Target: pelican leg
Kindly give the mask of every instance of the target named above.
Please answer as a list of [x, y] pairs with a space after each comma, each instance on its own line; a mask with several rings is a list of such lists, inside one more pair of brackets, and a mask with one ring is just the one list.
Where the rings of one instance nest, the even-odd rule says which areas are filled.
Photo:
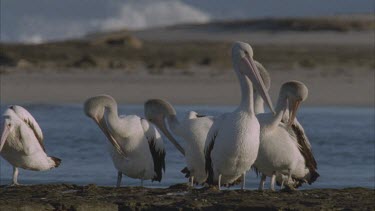
[[18, 168], [13, 166], [13, 175], [12, 182], [11, 186], [15, 186], [19, 185], [18, 180], [18, 175], [19, 173]]
[[264, 174], [262, 174], [259, 186], [258, 190], [261, 191], [263, 191], [264, 190], [264, 186], [266, 178], [266, 175]]
[[116, 187], [120, 187], [121, 185], [122, 176], [122, 172], [120, 171], [118, 171], [117, 179], [117, 183]]
[[287, 185], [288, 185], [292, 178], [292, 174], [291, 169], [288, 169], [288, 176]]
[[221, 189], [221, 179], [222, 175], [220, 174], [219, 173], [218, 182], [218, 187], [220, 191]]
[[[289, 185], [290, 183], [291, 180], [292, 182], [292, 174], [291, 169], [288, 169], [288, 177], [286, 183], [286, 187], [283, 188], [288, 188], [290, 190], [295, 190], [295, 187], [294, 189], [293, 185]], [[293, 182], [291, 183], [293, 184]]]
[[191, 187], [194, 187], [194, 176], [191, 176], [190, 179], [190, 183]]
[[245, 180], [246, 176], [246, 172], [245, 171], [242, 175], [243, 179], [242, 177], [242, 181], [241, 190], [244, 190], [245, 189], [245, 185], [246, 179]]
[[276, 176], [276, 172], [273, 172], [271, 179], [271, 183], [270, 187], [271, 185], [270, 189], [273, 191], [275, 191], [275, 184]]
[[141, 180], [141, 187], [143, 187], [144, 181], [143, 177]]
[[285, 180], [283, 178], [282, 180], [282, 184], [281, 182], [280, 190], [282, 190], [284, 188], [284, 184]]

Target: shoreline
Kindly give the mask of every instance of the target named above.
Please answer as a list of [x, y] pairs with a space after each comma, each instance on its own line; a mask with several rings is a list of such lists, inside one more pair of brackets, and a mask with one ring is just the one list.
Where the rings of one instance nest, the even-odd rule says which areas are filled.
[[[227, 71], [217, 75], [211, 75], [207, 73], [188, 75], [163, 75], [153, 75], [145, 73], [127, 74], [119, 71], [111, 72], [96, 71], [88, 72], [82, 71], [71, 73], [50, 72], [46, 73], [13, 73], [0, 75], [0, 96], [1, 104], [12, 104], [16, 103], [27, 104], [81, 104], [89, 97], [101, 94], [108, 94], [114, 97], [119, 104], [143, 104], [147, 99], [160, 98], [164, 99], [175, 105], [220, 105], [224, 106], [237, 105], [240, 98], [239, 86], [237, 80], [231, 71]], [[302, 106], [374, 107], [374, 74], [373, 70], [359, 71], [350, 74], [340, 73], [328, 73], [324, 76], [320, 71], [298, 70], [283, 71], [279, 70], [270, 70], [272, 81], [270, 93], [274, 103], [276, 102], [280, 86], [285, 82], [293, 79], [304, 82], [309, 89], [309, 96]]]
[[57, 184], [53, 185], [36, 185], [13, 187], [0, 186], [0, 210], [15, 210], [19, 209], [36, 210], [138, 210], [160, 210], [164, 209], [183, 210], [187, 209], [192, 210], [205, 210], [230, 209], [237, 210], [242, 209], [291, 210], [300, 210], [335, 209], [342, 210], [346, 209], [353, 210], [370, 210], [375, 208], [374, 189], [361, 188], [327, 189], [316, 189], [296, 191], [291, 192], [281, 191], [274, 192], [268, 191], [263, 192], [252, 190], [224, 190], [220, 191], [213, 187], [198, 189], [193, 189], [184, 184], [179, 184], [164, 188], [123, 187], [119, 188], [107, 187], [102, 187], [94, 185], [81, 186], [65, 184]]

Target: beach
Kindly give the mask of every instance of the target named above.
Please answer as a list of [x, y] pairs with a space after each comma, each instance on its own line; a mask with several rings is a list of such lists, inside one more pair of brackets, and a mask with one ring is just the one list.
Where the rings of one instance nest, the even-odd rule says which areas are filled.
[[299, 80], [306, 84], [309, 89], [309, 96], [304, 106], [351, 106], [374, 107], [374, 86], [375, 70], [373, 40], [374, 34], [372, 16], [360, 16], [356, 18], [343, 16], [339, 18], [293, 19], [269, 19], [249, 21], [216, 22], [204, 24], [186, 24], [133, 31], [124, 30], [94, 34], [79, 39], [37, 44], [0, 44], [1, 104], [16, 103], [79, 104], [91, 96], [105, 93], [113, 96], [120, 104], [141, 104], [151, 98], [162, 98], [179, 105], [236, 105], [240, 98], [239, 86], [231, 65], [230, 48], [232, 43], [237, 40], [248, 42], [253, 46], [254, 56], [269, 72], [272, 80], [270, 94], [276, 103], [279, 89], [284, 82], [291, 80]]
[[[82, 104], [88, 97], [100, 94], [108, 94], [112, 96], [121, 104], [143, 104], [147, 99], [159, 98], [167, 100], [174, 104], [189, 105], [236, 105], [240, 98], [239, 86], [233, 72], [229, 71], [223, 75], [211, 76], [206, 74], [184, 75], [161, 75], [139, 74], [124, 74], [120, 72], [114, 72], [104, 73], [87, 71], [78, 73], [25, 73], [5, 74], [1, 75], [1, 103], [6, 104], [59, 104], [63, 103], [70, 104]], [[287, 71], [270, 71], [272, 82], [270, 93], [272, 98], [276, 103], [279, 89], [284, 82], [291, 80], [298, 80], [304, 82], [309, 89], [309, 97], [303, 105], [308, 106], [351, 106], [372, 107], [374, 103], [374, 72], [370, 70], [366, 71], [355, 71], [347, 73], [331, 72], [326, 73], [318, 71], [301, 70]]]
[[[373, 210], [375, 206], [374, 199], [374, 167], [373, 134], [375, 97], [374, 25], [367, 15], [363, 22], [349, 22], [345, 19], [283, 20], [258, 20], [254, 22], [218, 22], [203, 24], [186, 24], [133, 31], [123, 30], [89, 35], [78, 39], [55, 41], [38, 44], [0, 43], [0, 101], [2, 109], [11, 104], [23, 105], [33, 114], [40, 124], [45, 135], [47, 151], [63, 160], [62, 167], [44, 173], [24, 171], [21, 175], [27, 185], [15, 187], [3, 186], [11, 180], [11, 166], [7, 164], [2, 167], [3, 172], [0, 189], [0, 210], [191, 210], [245, 210], [249, 209], [278, 210]], [[179, 170], [186, 166], [183, 158], [168, 141], [167, 174], [161, 185], [153, 187], [137, 187], [138, 181], [126, 178], [124, 183], [131, 187], [112, 188], [116, 172], [106, 151], [107, 143], [102, 133], [92, 121], [83, 114], [82, 107], [86, 99], [99, 94], [112, 95], [119, 105], [119, 113], [143, 115], [143, 103], [149, 99], [164, 99], [175, 105], [180, 119], [184, 113], [193, 109], [208, 115], [217, 115], [228, 112], [240, 103], [240, 86], [232, 67], [230, 52], [231, 44], [237, 40], [250, 43], [254, 51], [254, 59], [262, 63], [271, 76], [270, 96], [275, 105], [282, 84], [291, 80], [301, 81], [309, 88], [308, 99], [303, 102], [298, 117], [305, 129], [314, 148], [321, 178], [311, 186], [304, 186], [302, 190], [289, 192], [285, 191], [256, 191], [258, 180], [249, 180], [248, 185], [251, 190], [242, 191], [237, 189], [219, 191], [213, 187], [194, 189], [180, 183], [186, 180]]]

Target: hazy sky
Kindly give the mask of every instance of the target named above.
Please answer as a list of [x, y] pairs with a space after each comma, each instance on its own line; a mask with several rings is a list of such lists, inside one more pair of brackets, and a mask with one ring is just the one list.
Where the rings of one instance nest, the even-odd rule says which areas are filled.
[[306, 16], [332, 15], [358, 13], [370, 13], [374, 11], [374, 0], [229, 0], [121, 0], [1, 0], [1, 41], [12, 42], [40, 42], [44, 40], [63, 39], [81, 36], [89, 32], [101, 30], [113, 30], [123, 28], [135, 29], [189, 22], [205, 22], [217, 19], [231, 19], [265, 17]]

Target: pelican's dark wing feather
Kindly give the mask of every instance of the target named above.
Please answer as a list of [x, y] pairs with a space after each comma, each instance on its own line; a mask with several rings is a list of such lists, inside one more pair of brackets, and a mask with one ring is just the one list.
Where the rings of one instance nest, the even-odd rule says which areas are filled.
[[306, 167], [309, 169], [310, 173], [310, 177], [308, 181], [309, 184], [311, 184], [320, 176], [317, 172], [317, 163], [313, 155], [310, 143], [306, 135], [305, 134], [303, 129], [299, 124], [293, 123], [291, 127], [296, 137], [299, 147], [299, 149], [305, 160]]
[[165, 171], [165, 159], [166, 153], [164, 147], [163, 139], [162, 139], [160, 134], [157, 130], [155, 126], [144, 119], [141, 119], [141, 123], [147, 140], [149, 145], [150, 151], [153, 159], [155, 175], [152, 181], [161, 181], [163, 171]]
[[156, 145], [157, 143], [154, 137], [150, 137], [148, 140], [150, 150], [154, 163], [154, 170], [156, 174], [152, 180], [153, 181], [158, 181], [160, 182], [162, 178], [162, 172], [165, 171], [165, 156], [166, 154], [164, 150], [157, 149]]
[[205, 152], [205, 169], [208, 176], [206, 182], [207, 183], [210, 185], [213, 185], [214, 183], [214, 174], [212, 164], [211, 153], [214, 147], [215, 141], [218, 134], [217, 132], [214, 132], [211, 138], [207, 140], [210, 142], [206, 145]]
[[[296, 118], [291, 126], [291, 129], [287, 129], [291, 136], [292, 135], [296, 139], [298, 146], [299, 150], [304, 158], [306, 167], [309, 169], [310, 175], [309, 179], [306, 181], [310, 184], [311, 184], [316, 181], [316, 179], [320, 176], [317, 171], [317, 163], [313, 155], [311, 145], [308, 139], [302, 126], [298, 121]], [[282, 123], [287, 124], [285, 123], [289, 120], [283, 118]], [[299, 185], [300, 186], [301, 185], [301, 181], [300, 180]]]

